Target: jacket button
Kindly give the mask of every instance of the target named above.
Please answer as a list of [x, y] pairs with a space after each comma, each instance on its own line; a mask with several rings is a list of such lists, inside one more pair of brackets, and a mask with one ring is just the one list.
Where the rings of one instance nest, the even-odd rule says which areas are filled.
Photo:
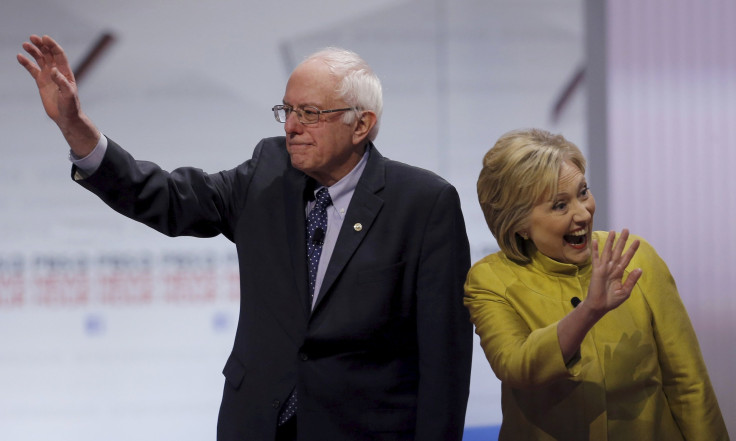
[[278, 409], [280, 406], [280, 401], [278, 400], [274, 400], [272, 404], [272, 406], [274, 409]]
[[300, 353], [299, 356], [300, 354], [300, 358], [303, 362], [304, 361], [310, 360], [309, 359], [308, 355], [304, 353]]

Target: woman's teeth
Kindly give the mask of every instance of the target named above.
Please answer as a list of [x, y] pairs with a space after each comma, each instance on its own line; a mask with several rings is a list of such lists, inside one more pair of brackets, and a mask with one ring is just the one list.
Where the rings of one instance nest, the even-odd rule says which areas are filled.
[[564, 240], [568, 243], [572, 245], [580, 245], [585, 243], [587, 236], [587, 229], [582, 229], [584, 230], [579, 230], [564, 236]]

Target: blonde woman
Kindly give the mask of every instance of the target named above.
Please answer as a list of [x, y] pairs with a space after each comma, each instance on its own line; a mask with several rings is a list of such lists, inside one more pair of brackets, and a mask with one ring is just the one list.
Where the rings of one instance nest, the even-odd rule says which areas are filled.
[[479, 201], [491, 231], [502, 250], [477, 262], [470, 270], [465, 287], [465, 302], [490, 365], [502, 383], [503, 420], [499, 440], [728, 440], [728, 436], [693, 329], [666, 264], [646, 241], [623, 230], [620, 234], [593, 231], [595, 201], [585, 179], [586, 161], [578, 148], [563, 137], [540, 130], [522, 130], [503, 135], [485, 157], [477, 186]]

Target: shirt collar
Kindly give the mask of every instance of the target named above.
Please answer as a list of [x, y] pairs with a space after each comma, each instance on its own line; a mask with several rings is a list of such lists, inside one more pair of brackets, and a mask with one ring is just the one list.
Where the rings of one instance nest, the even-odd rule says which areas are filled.
[[[348, 206], [362, 174], [366, 166], [371, 150], [370, 143], [366, 148], [362, 157], [358, 163], [350, 172], [337, 182], [328, 188], [329, 193], [332, 200], [332, 204], [340, 218], [344, 218], [347, 211]], [[317, 191], [323, 186], [318, 186], [314, 191], [315, 197]]]

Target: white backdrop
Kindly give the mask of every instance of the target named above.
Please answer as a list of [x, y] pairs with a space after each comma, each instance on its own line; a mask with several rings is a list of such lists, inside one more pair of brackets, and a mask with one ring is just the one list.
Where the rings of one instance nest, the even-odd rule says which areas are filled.
[[609, 101], [609, 165], [611, 228], [627, 227], [651, 241], [669, 265], [694, 325], [718, 399], [731, 435], [736, 434], [736, 384], [733, 379], [736, 356], [733, 343], [736, 339], [736, 299], [734, 295], [736, 252], [736, 179], [733, 173], [736, 156], [736, 32], [733, 27], [736, 17], [736, 2], [725, 0], [649, 0], [644, 3], [633, 0], [607, 2]]

